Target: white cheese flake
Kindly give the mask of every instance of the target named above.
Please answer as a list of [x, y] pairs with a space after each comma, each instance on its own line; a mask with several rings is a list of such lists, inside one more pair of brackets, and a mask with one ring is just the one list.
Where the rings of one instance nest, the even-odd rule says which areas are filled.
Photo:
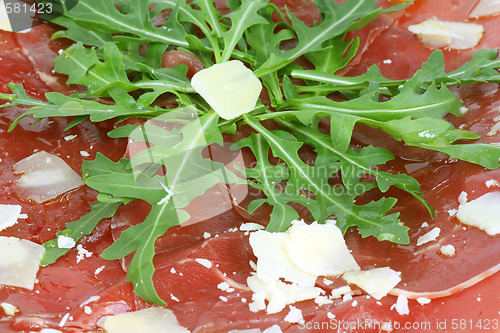
[[440, 253], [446, 256], [450, 256], [451, 257], [455, 255], [456, 251], [455, 247], [453, 245], [449, 244], [450, 245], [445, 245], [441, 246], [440, 251]]
[[331, 219], [324, 224], [313, 223], [308, 225], [302, 221], [295, 221], [289, 230], [290, 240], [286, 245], [288, 253], [293, 263], [303, 271], [316, 276], [336, 276], [347, 271], [360, 270], [359, 266], [350, 252], [347, 247], [341, 231]]
[[158, 307], [153, 307], [135, 311], [106, 317], [104, 321], [102, 322], [101, 327], [105, 329], [107, 333], [135, 333], [139, 332], [156, 333], [163, 333], [167, 332], [172, 333], [189, 333], [189, 331], [178, 323], [177, 319], [171, 310]]
[[44, 247], [38, 244], [25, 240], [13, 237], [8, 237], [0, 236], [0, 251], [1, 255], [0, 260], [0, 284], [5, 285], [24, 288], [32, 290], [34, 288], [36, 277], [40, 264], [40, 263], [45, 251]]
[[4, 230], [16, 224], [21, 217], [21, 211], [22, 207], [19, 205], [12, 205], [0, 204], [0, 231]]
[[209, 269], [210, 268], [212, 267], [212, 262], [207, 259], [199, 258], [197, 258], [194, 260], [203, 266]]
[[70, 317], [70, 313], [66, 313], [62, 318], [59, 324], [57, 325], [60, 327], [64, 327], [66, 323]]
[[[283, 310], [286, 306], [300, 301], [317, 298], [321, 294], [322, 289], [313, 286], [309, 287], [303, 287], [293, 284], [285, 283], [279, 280], [271, 282], [266, 282], [261, 280], [256, 276], [252, 276], [247, 279], [247, 284], [253, 293], [252, 298], [253, 302], [250, 304], [250, 308], [256, 310], [263, 310], [265, 309], [268, 314], [277, 313]], [[266, 309], [265, 299], [269, 302]]]
[[416, 244], [418, 246], [420, 246], [426, 243], [433, 241], [435, 241], [440, 234], [440, 230], [441, 231], [439, 227], [434, 227], [434, 228], [425, 234], [419, 237]]
[[264, 229], [266, 228], [262, 225], [257, 223], [248, 222], [250, 223], [244, 223], [240, 226], [239, 230], [242, 231], [255, 231]]
[[500, 186], [499, 182], [495, 179], [490, 179], [485, 182], [486, 187], [489, 188], [495, 186]]
[[458, 199], [460, 205], [464, 205], [467, 201], [468, 195], [465, 191], [462, 191], [459, 196]]
[[94, 274], [97, 275], [103, 271], [105, 269], [105, 265], [101, 266], [95, 270]]
[[13, 188], [22, 200], [32, 200], [38, 203], [42, 203], [54, 199], [60, 195], [74, 189], [78, 188], [84, 184], [80, 176], [58, 156], [42, 151], [34, 154], [16, 163], [13, 167], [15, 173], [22, 175], [14, 181]]
[[435, 19], [429, 19], [421, 23], [409, 26], [408, 30], [415, 34], [422, 42], [426, 46], [432, 49], [447, 47], [447, 48], [460, 50], [474, 48], [482, 38], [484, 31], [483, 26], [478, 24], [446, 21], [442, 21]]
[[468, 17], [471, 18], [476, 18], [490, 16], [495, 15], [500, 13], [500, 0], [480, 0], [473, 9], [470, 13]]
[[409, 314], [408, 300], [405, 295], [399, 294], [395, 306], [395, 310], [401, 315], [405, 315]]
[[225, 291], [230, 288], [230, 285], [226, 282], [222, 282], [218, 284], [217, 287], [219, 289], [223, 291]]
[[489, 192], [474, 200], [460, 205], [456, 217], [460, 222], [467, 225], [476, 227], [484, 231], [491, 236], [496, 235], [500, 233], [500, 191], [495, 192]]
[[92, 256], [94, 254], [90, 251], [89, 251], [86, 249], [80, 244], [78, 245], [77, 246], [77, 252], [76, 259], [77, 263], [78, 263], [84, 259]]
[[431, 299], [422, 297], [419, 297], [416, 299], [418, 303], [422, 305], [429, 304], [431, 301]]
[[348, 283], [356, 285], [365, 291], [371, 296], [378, 300], [387, 295], [387, 293], [391, 290], [401, 281], [400, 277], [401, 273], [393, 270], [388, 267], [383, 267], [381, 268], [377, 268], [365, 271], [356, 271], [344, 273], [342, 277]]
[[[249, 306], [252, 311], [266, 310], [267, 313], [278, 313], [288, 305], [308, 299], [314, 299], [323, 304], [331, 303], [329, 299], [319, 298], [323, 292], [320, 288], [314, 287], [318, 276], [332, 276], [341, 274], [345, 272], [360, 269], [346, 245], [341, 232], [332, 220], [324, 224], [307, 224], [302, 221], [293, 221], [291, 226], [287, 232], [279, 233], [271, 233], [264, 230], [254, 231], [250, 236], [250, 243], [254, 253], [258, 259], [256, 265], [252, 266], [256, 270], [255, 274], [247, 279], [248, 286], [253, 291], [252, 302]], [[326, 283], [333, 283], [328, 279]]]
[[76, 138], [78, 136], [76, 135], [68, 135], [64, 137], [65, 142], [66, 141], [70, 141]]
[[334, 301], [325, 296], [319, 296], [314, 299], [314, 302], [320, 306], [326, 305], [328, 304], [332, 304], [333, 302]]
[[0, 308], [1, 306], [4, 312], [7, 316], [12, 316], [16, 315], [19, 311], [19, 308], [16, 306], [12, 304], [3, 302], [4, 303], [0, 303]]
[[262, 89], [262, 85], [259, 79], [254, 75], [252, 71], [248, 68], [239, 60], [233, 60], [214, 65], [198, 72], [192, 77], [191, 84], [194, 90], [201, 95], [220, 117], [227, 120], [233, 119], [251, 111], [255, 108], [259, 96]]
[[299, 309], [293, 306], [289, 306], [290, 311], [289, 312], [285, 317], [284, 319], [286, 322], [295, 323], [300, 323], [304, 321], [302, 311]]
[[341, 286], [343, 287], [336, 288], [331, 291], [330, 297], [334, 299], [339, 298], [340, 298], [344, 295], [349, 294], [353, 291], [352, 290], [350, 287], [351, 286]]
[[76, 244], [76, 243], [74, 239], [70, 237], [62, 235], [59, 235], [57, 239], [58, 248], [63, 249], [69, 249], [73, 248]]

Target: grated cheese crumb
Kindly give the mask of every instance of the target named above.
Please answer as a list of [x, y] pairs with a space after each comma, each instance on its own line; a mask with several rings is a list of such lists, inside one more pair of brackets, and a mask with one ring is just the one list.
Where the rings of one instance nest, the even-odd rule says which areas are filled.
[[418, 303], [422, 305], [429, 304], [431, 301], [431, 299], [422, 297], [420, 297], [416, 299]]
[[63, 249], [69, 249], [73, 248], [76, 244], [75, 240], [72, 238], [67, 236], [61, 235], [59, 235], [57, 240], [58, 242], [58, 248]]
[[19, 308], [16, 306], [9, 303], [1, 303], [0, 306], [3, 310], [6, 315], [9, 316], [13, 316], [19, 312]]
[[468, 195], [465, 191], [462, 191], [459, 196], [458, 199], [460, 205], [465, 205], [463, 204], [467, 203], [467, 199]]
[[226, 282], [222, 282], [218, 284], [217, 287], [219, 289], [223, 291], [225, 291], [230, 288], [230, 285]]
[[450, 256], [450, 257], [455, 255], [456, 251], [455, 247], [453, 245], [449, 244], [450, 245], [445, 245], [440, 248], [441, 255], [442, 254], [446, 256]]
[[61, 320], [58, 326], [61, 327], [63, 327], [66, 323], [68, 320], [70, 316], [70, 313], [66, 313]]
[[100, 267], [95, 270], [94, 274], [97, 275], [103, 271], [105, 267], [105, 265], [104, 265]]
[[212, 266], [212, 262], [206, 259], [201, 258], [197, 258], [194, 260], [203, 266], [207, 268], [211, 268]]
[[304, 321], [303, 317], [302, 312], [301, 310], [293, 306], [289, 306], [290, 311], [286, 316], [284, 319], [286, 321], [292, 323], [300, 323]]
[[436, 227], [432, 229], [432, 230], [421, 236], [417, 239], [417, 246], [419, 246], [432, 241], [436, 240], [440, 233], [440, 228], [438, 227]]
[[489, 188], [493, 186], [500, 186], [499, 182], [495, 179], [490, 179], [485, 182], [485, 185]]
[[80, 244], [77, 247], [78, 254], [77, 254], [76, 258], [78, 263], [84, 259], [92, 256], [93, 254], [93, 253], [87, 250]]
[[398, 295], [397, 301], [395, 305], [395, 310], [401, 315], [405, 315], [409, 314], [408, 301], [408, 300], [405, 295], [399, 294], [401, 295]]
[[65, 136], [64, 139], [65, 141], [69, 141], [74, 139], [78, 136], [76, 135], [67, 135], [69, 136]]

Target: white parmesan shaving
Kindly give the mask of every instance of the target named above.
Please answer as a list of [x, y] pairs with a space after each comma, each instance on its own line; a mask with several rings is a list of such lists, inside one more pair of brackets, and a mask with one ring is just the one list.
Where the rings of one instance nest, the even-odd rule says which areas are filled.
[[40, 263], [45, 251], [44, 247], [38, 244], [25, 240], [13, 237], [6, 237], [0, 236], [0, 251], [1, 255], [0, 260], [0, 284], [5, 285], [24, 288], [31, 290], [33, 290]]
[[203, 266], [207, 268], [211, 268], [212, 266], [212, 262], [207, 259], [199, 258], [197, 258], [194, 260]]
[[59, 157], [43, 151], [34, 154], [16, 163], [13, 167], [15, 174], [22, 174], [18, 179], [14, 181], [13, 188], [22, 200], [32, 200], [38, 203], [46, 202], [55, 198], [62, 194], [79, 187], [84, 184], [80, 176]]
[[16, 224], [17, 223], [19, 218], [21, 218], [21, 211], [22, 207], [19, 205], [8, 205], [0, 204], [0, 231], [4, 230]]
[[199, 93], [221, 118], [228, 120], [236, 118], [254, 109], [262, 88], [260, 80], [239, 60], [233, 60], [214, 65], [198, 72], [192, 77], [191, 84], [194, 90]]
[[421, 23], [409, 26], [408, 30], [417, 35], [424, 45], [432, 49], [437, 48], [447, 47], [451, 49], [456, 49], [460, 50], [473, 48], [477, 45], [483, 36], [484, 30], [483, 26], [478, 24], [457, 22], [442, 21], [435, 19], [429, 19]]
[[349, 294], [353, 291], [352, 290], [350, 287], [351, 286], [343, 286], [332, 290], [331, 292], [331, 296], [330, 297], [334, 299], [339, 298], [340, 298], [344, 295]]
[[285, 316], [284, 321], [292, 323], [300, 323], [304, 321], [302, 311], [299, 309], [293, 306], [289, 306], [290, 312]]
[[441, 231], [439, 227], [436, 227], [434, 228], [425, 234], [419, 237], [416, 244], [418, 246], [420, 246], [426, 243], [433, 241], [435, 241], [440, 234], [440, 230]]
[[90, 251], [86, 250], [80, 243], [77, 247], [77, 254], [76, 258], [77, 262], [78, 263], [84, 259], [92, 256], [94, 254]]
[[325, 296], [319, 296], [314, 299], [314, 301], [315, 303], [321, 306], [328, 304], [332, 304], [333, 302], [334, 301]]
[[16, 306], [12, 304], [3, 302], [4, 303], [0, 303], [0, 308], [1, 306], [4, 312], [7, 316], [12, 316], [16, 315], [19, 311], [19, 308]]
[[387, 293], [391, 290], [401, 281], [400, 277], [401, 273], [393, 270], [387, 267], [377, 268], [365, 271], [358, 271], [348, 272], [343, 275], [343, 279], [348, 283], [356, 285], [365, 291], [371, 296], [378, 300], [387, 295]]
[[[247, 279], [248, 286], [254, 293], [252, 297], [253, 302], [249, 304], [251, 311], [266, 310], [267, 313], [275, 313], [283, 310], [286, 306], [302, 300], [316, 299], [318, 303], [326, 304], [330, 301], [319, 298], [322, 292], [320, 288], [315, 287], [316, 279], [320, 276], [332, 276], [341, 274], [345, 272], [360, 269], [358, 265], [347, 248], [341, 232], [332, 220], [322, 224], [313, 223], [308, 225], [302, 221], [293, 221], [291, 226], [287, 232], [279, 233], [271, 233], [264, 230], [255, 231], [250, 236], [250, 244], [258, 260], [256, 265], [252, 267], [256, 270], [255, 274]], [[269, 301], [266, 307], [265, 300]], [[348, 292], [352, 291], [348, 286]]]
[[346, 246], [343, 236], [340, 230], [333, 221], [328, 221], [324, 224], [313, 223], [309, 225], [301, 221], [296, 221], [289, 230], [290, 240], [287, 244], [287, 251], [293, 263], [303, 271], [318, 276], [334, 276], [339, 275], [347, 271], [360, 270], [360, 268]]
[[446, 256], [450, 256], [451, 257], [455, 255], [456, 251], [455, 247], [452, 245], [451, 244], [447, 245], [441, 246], [440, 251], [440, 253]]
[[249, 223], [244, 223], [240, 226], [239, 230], [242, 231], [253, 231], [265, 229], [265, 228], [263, 225], [255, 223], [251, 223], [251, 222]]
[[395, 305], [395, 308], [399, 315], [405, 315], [409, 314], [408, 300], [405, 295], [399, 294], [401, 295], [398, 295], [397, 301]]
[[490, 192], [474, 200], [460, 205], [456, 216], [461, 223], [479, 228], [492, 236], [500, 233], [500, 192]]
[[64, 137], [65, 142], [66, 141], [69, 141], [74, 139], [78, 136], [76, 135], [68, 135]]
[[[286, 306], [300, 301], [317, 298], [321, 294], [322, 289], [315, 287], [301, 287], [296, 284], [290, 284], [277, 280], [270, 283], [267, 283], [261, 280], [256, 276], [252, 276], [247, 279], [247, 284], [254, 294], [252, 297], [253, 302], [250, 304], [250, 308], [256, 311], [267, 309], [265, 311], [269, 314], [277, 313], [283, 310]], [[265, 299], [269, 302], [266, 308]]]
[[105, 329], [107, 333], [135, 333], [139, 332], [158, 333], [163, 333], [167, 332], [172, 333], [189, 333], [189, 331], [178, 323], [177, 319], [171, 310], [157, 307], [153, 307], [131, 312], [106, 317], [101, 327]]
[[490, 179], [485, 182], [486, 187], [491, 188], [489, 187], [496, 186], [500, 186], [499, 182], [495, 179]]
[[63, 249], [68, 249], [73, 248], [76, 244], [75, 240], [72, 238], [67, 236], [61, 235], [59, 235], [57, 239], [58, 248]]
[[500, 0], [480, 0], [474, 8], [469, 14], [469, 18], [475, 18], [495, 15], [500, 13]]
[[458, 199], [460, 205], [464, 205], [467, 201], [468, 194], [464, 191], [462, 191], [459, 196]]
[[422, 297], [419, 297], [416, 299], [418, 303], [422, 305], [429, 304], [431, 301], [431, 299]]

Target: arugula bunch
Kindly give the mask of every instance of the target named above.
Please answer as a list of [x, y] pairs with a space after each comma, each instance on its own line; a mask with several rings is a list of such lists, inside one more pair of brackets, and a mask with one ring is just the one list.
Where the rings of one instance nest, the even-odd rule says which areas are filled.
[[[85, 92], [68, 96], [53, 92], [46, 95], [47, 103], [28, 97], [21, 85], [9, 84], [12, 94], [0, 94], [8, 102], [2, 106], [27, 105], [32, 107], [11, 125], [12, 130], [22, 117], [30, 115], [39, 119], [49, 117], [74, 117], [68, 127], [76, 126], [85, 119], [96, 122], [115, 118], [120, 121], [131, 117], [149, 119], [142, 126], [124, 125], [108, 133], [112, 137], [127, 137], [144, 144], [143, 150], [130, 158], [114, 162], [99, 153], [94, 161], [84, 161], [82, 171], [86, 184], [100, 193], [90, 213], [66, 225], [66, 229], [58, 232], [76, 240], [91, 233], [100, 220], [113, 216], [121, 205], [139, 199], [151, 204], [151, 211], [143, 222], [124, 231], [119, 239], [101, 254], [105, 259], [118, 259], [134, 253], [127, 275], [138, 296], [151, 303], [166, 304], [155, 292], [152, 279], [155, 240], [170, 227], [188, 220], [190, 216], [185, 209], [192, 200], [217, 184], [245, 183], [260, 190], [266, 197], [252, 201], [248, 209], [251, 213], [265, 203], [273, 207], [267, 230], [278, 232], [286, 230], [299, 215], [290, 203], [302, 204], [319, 223], [333, 215], [344, 233], [349, 227], [357, 227], [361, 235], [402, 244], [409, 243], [408, 229], [391, 210], [398, 200], [389, 196], [363, 205], [356, 203], [356, 197], [376, 187], [383, 193], [393, 186], [408, 192], [434, 213], [422, 197], [419, 183], [411, 176], [380, 171], [377, 167], [395, 157], [387, 149], [370, 146], [357, 150], [349, 147], [353, 130], [358, 123], [381, 129], [409, 145], [445, 152], [451, 156], [490, 168], [499, 167], [500, 146], [454, 142], [477, 139], [477, 135], [454, 127], [442, 117], [445, 113], [460, 116], [461, 103], [446, 86], [477, 82], [499, 82], [497, 50], [480, 50], [471, 61], [451, 73], [444, 73], [443, 55], [437, 50], [413, 77], [406, 80], [391, 80], [383, 77], [375, 65], [364, 75], [349, 78], [334, 75], [355, 56], [360, 40], [346, 40], [346, 32], [361, 28], [384, 12], [373, 0], [346, 1], [343, 5], [330, 0], [314, 0], [322, 19], [309, 27], [287, 10], [283, 13], [267, 0], [227, 0], [228, 15], [217, 9], [213, 0], [178, 1], [174, 0], [120, 0], [115, 2], [98, 0], [80, 0], [76, 7], [52, 21], [64, 28], [54, 34], [54, 38], [67, 38], [76, 42], [54, 60], [56, 72], [68, 75], [67, 83], [85, 86]], [[185, 65], [164, 69], [161, 64], [164, 53], [170, 50], [180, 50], [196, 56], [205, 67], [232, 59], [242, 60], [261, 80], [270, 98], [270, 106], [260, 102], [255, 110], [232, 121], [222, 120], [191, 87]], [[203, 151], [223, 142], [223, 133], [233, 133], [242, 125], [253, 127], [254, 133], [235, 144], [235, 149], [248, 147], [257, 161], [253, 167], [242, 170], [247, 179], [241, 179], [226, 166], [204, 155]], [[57, 241], [44, 244], [47, 249], [43, 264], [50, 264], [69, 250], [57, 248]], [[167, 110], [154, 104], [164, 94], [174, 95], [179, 107]], [[302, 148], [313, 149], [316, 154], [312, 160], [303, 161], [299, 152]], [[314, 68], [306, 70], [293, 62], [304, 56]], [[322, 120], [330, 122], [330, 132], [326, 133], [319, 127]], [[341, 184], [330, 184], [328, 180], [335, 175], [340, 175]], [[343, 97], [343, 101], [334, 101], [327, 96], [334, 92]], [[270, 129], [263, 123], [271, 119], [279, 125]], [[385, 12], [403, 9], [410, 3], [389, 8]], [[305, 85], [294, 86], [292, 79], [302, 79]], [[276, 163], [270, 160], [269, 152], [280, 160]], [[375, 181], [367, 181], [365, 175], [370, 175]]]

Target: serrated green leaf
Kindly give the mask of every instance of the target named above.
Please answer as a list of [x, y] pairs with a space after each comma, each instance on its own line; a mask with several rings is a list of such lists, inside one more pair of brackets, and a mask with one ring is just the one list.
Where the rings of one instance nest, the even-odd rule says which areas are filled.
[[[91, 206], [91, 212], [85, 215], [78, 220], [73, 222], [66, 223], [66, 229], [57, 232], [55, 236], [65, 235], [63, 236], [71, 237], [76, 243], [85, 235], [89, 235], [94, 230], [96, 226], [102, 219], [112, 217], [123, 202], [115, 202], [113, 203], [97, 203]], [[59, 248], [57, 245], [57, 238], [43, 244], [45, 251], [43, 258], [40, 264], [42, 266], [48, 265], [54, 262], [68, 252], [71, 249], [63, 248]]]

